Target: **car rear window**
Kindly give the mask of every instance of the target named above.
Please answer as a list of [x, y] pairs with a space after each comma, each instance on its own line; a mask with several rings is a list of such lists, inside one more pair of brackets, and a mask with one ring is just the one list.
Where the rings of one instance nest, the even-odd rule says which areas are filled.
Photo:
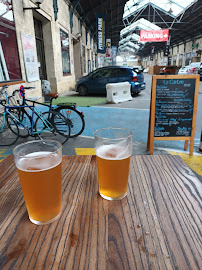
[[128, 74], [128, 70], [124, 68], [120, 68], [119, 71], [119, 76], [127, 76]]
[[119, 69], [115, 68], [116, 69], [111, 69], [110, 77], [118, 77], [119, 75]]

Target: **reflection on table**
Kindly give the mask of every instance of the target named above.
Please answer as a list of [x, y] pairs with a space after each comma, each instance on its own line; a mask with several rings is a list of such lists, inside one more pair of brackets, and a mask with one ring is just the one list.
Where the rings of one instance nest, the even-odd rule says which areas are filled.
[[5, 160], [0, 163], [0, 269], [117, 269], [199, 269], [202, 264], [201, 255], [201, 234], [200, 227], [201, 212], [200, 203], [201, 183], [180, 157], [167, 155], [161, 156], [133, 156], [131, 160], [130, 175], [127, 197], [119, 201], [108, 201], [101, 198], [98, 193], [98, 186], [95, 156], [63, 156], [63, 209], [61, 217], [50, 225], [36, 226], [29, 221], [17, 173], [12, 156], [8, 156]]

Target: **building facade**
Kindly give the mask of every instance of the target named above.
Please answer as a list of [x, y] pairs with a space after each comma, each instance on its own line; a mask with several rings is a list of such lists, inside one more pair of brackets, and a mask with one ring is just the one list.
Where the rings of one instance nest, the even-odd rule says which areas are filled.
[[77, 79], [82, 76], [86, 75], [96, 68], [96, 46], [95, 41], [92, 35], [78, 15], [71, 7], [70, 3], [65, 0], [44, 0], [38, 9], [23, 9], [36, 6], [32, 1], [26, 0], [0, 0], [0, 55], [1, 59], [0, 72], [0, 85], [7, 84], [11, 85], [9, 91], [16, 89], [22, 84], [26, 86], [34, 86], [35, 90], [29, 90], [29, 96], [33, 96], [42, 95], [41, 88], [41, 80], [49, 80], [52, 92], [57, 92], [61, 95], [65, 95], [69, 91], [73, 90]]
[[152, 62], [150, 59], [150, 56], [143, 57], [142, 60], [142, 64], [144, 68], [148, 68], [150, 66], [159, 66], [172, 65], [180, 67], [188, 65], [191, 63], [196, 62], [202, 62], [202, 37], [200, 36], [196, 38], [194, 39], [196, 40], [188, 40], [185, 42], [177, 44], [169, 48], [169, 53], [168, 57], [164, 57], [164, 51], [162, 50], [154, 53]]

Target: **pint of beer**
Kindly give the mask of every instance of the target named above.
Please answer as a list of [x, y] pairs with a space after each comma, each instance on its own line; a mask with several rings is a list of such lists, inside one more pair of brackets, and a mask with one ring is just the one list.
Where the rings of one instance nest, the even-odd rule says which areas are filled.
[[121, 199], [125, 197], [127, 193], [127, 189], [129, 172], [130, 161], [130, 157], [132, 153], [132, 133], [130, 130], [119, 128], [104, 128], [95, 132], [95, 148], [97, 165], [99, 188], [99, 192], [102, 197], [109, 200], [117, 200]]
[[43, 141], [33, 141], [17, 146], [13, 151], [23, 193], [24, 197], [30, 220], [37, 225], [51, 223], [59, 217], [62, 205], [62, 147], [60, 143], [56, 141], [47, 140]]

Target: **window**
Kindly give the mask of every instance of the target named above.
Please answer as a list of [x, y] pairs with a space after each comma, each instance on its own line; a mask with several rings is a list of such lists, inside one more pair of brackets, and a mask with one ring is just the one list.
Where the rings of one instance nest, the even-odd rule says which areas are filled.
[[120, 76], [127, 76], [128, 74], [128, 73], [127, 69], [122, 68], [121, 70], [120, 68]]
[[92, 75], [93, 79], [99, 78], [110, 77], [111, 72], [110, 69], [103, 69], [99, 70], [96, 70]]
[[173, 56], [173, 65], [176, 66], [177, 56]]
[[180, 54], [179, 57], [179, 65], [181, 68], [183, 59], [183, 54]]
[[120, 70], [122, 69], [114, 68], [116, 69], [111, 69], [110, 77], [118, 77], [120, 73]]
[[17, 48], [16, 32], [13, 14], [13, 11], [11, 10], [12, 6], [12, 2], [10, 1], [0, 1], [0, 82], [11, 81], [17, 81], [22, 80], [21, 71], [19, 62], [18, 47]]
[[63, 74], [64, 76], [70, 74], [70, 63], [69, 46], [69, 38], [67, 33], [60, 29], [60, 35], [61, 45], [62, 61]]
[[84, 73], [86, 73], [86, 58], [85, 47], [86, 46], [82, 45], [82, 55], [83, 61]]
[[186, 54], [185, 66], [190, 65], [191, 61], [191, 52], [187, 53]]

